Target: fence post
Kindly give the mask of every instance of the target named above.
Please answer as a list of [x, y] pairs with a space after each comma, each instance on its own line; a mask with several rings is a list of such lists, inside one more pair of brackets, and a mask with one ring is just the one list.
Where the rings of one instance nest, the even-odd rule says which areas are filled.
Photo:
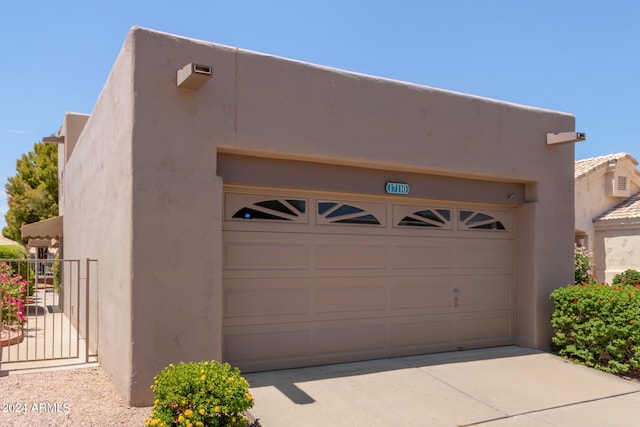
[[90, 310], [89, 303], [90, 281], [90, 260], [88, 257], [86, 260], [86, 272], [85, 270], [86, 277], [85, 284], [86, 288], [85, 315], [85, 363], [87, 363], [89, 359], [89, 350], [90, 332], [89, 328]]

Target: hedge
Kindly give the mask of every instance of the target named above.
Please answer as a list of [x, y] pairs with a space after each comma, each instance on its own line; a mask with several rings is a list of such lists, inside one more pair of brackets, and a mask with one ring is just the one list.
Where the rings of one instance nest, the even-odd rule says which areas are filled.
[[636, 286], [624, 284], [612, 286], [594, 283], [594, 284], [573, 285], [555, 290], [550, 295], [555, 306], [551, 321], [555, 334], [552, 339], [552, 348], [563, 356], [604, 371], [638, 377], [640, 373], [640, 285]]

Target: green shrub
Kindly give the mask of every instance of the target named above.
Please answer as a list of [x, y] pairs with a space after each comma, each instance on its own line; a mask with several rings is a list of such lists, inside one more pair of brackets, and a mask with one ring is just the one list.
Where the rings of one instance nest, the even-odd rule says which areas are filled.
[[244, 416], [244, 412], [253, 406], [253, 399], [249, 391], [249, 384], [240, 374], [239, 369], [231, 367], [228, 363], [221, 364], [215, 361], [201, 362], [171, 364], [156, 376], [154, 383], [151, 387], [154, 393], [154, 405], [151, 418], [145, 422], [151, 426], [225, 426], [248, 426], [249, 422]]
[[[27, 253], [25, 248], [21, 246], [13, 245], [0, 245], [0, 259], [27, 259]], [[17, 262], [10, 262], [9, 264], [14, 274], [18, 274], [20, 269], [20, 275], [27, 276], [23, 272], [24, 268], [21, 266], [19, 266]]]
[[18, 262], [14, 261], [8, 263], [13, 274], [18, 274], [28, 281], [28, 295], [34, 295], [34, 290], [35, 274], [32, 268], [30, 268], [29, 264], [26, 260], [28, 255], [26, 250], [24, 247], [15, 245], [0, 245], [0, 259], [25, 259], [25, 262]]
[[61, 278], [61, 261], [59, 261], [59, 254], [56, 254], [55, 261], [53, 267], [53, 284], [54, 290], [57, 294], [60, 290]]
[[550, 294], [554, 305], [554, 310], [551, 321], [555, 334], [552, 339], [552, 348], [563, 356], [607, 372], [636, 376], [640, 375], [640, 286], [620, 285], [614, 286], [593, 283], [557, 289]]
[[595, 281], [592, 270], [592, 255], [584, 247], [574, 244], [574, 252], [575, 262], [574, 266], [575, 274], [575, 284], [590, 283], [596, 282]]
[[613, 280], [613, 284], [616, 285], [625, 284], [634, 286], [640, 284], [640, 272], [632, 269], [628, 269], [622, 273], [616, 275]]

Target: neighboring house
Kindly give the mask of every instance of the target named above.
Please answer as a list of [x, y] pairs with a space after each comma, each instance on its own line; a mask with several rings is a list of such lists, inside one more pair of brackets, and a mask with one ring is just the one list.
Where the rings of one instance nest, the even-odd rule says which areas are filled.
[[581, 160], [575, 162], [575, 226], [576, 232], [575, 241], [592, 252], [595, 266], [595, 273], [598, 280], [610, 283], [615, 275], [627, 269], [640, 269], [640, 173], [637, 169], [638, 161], [627, 153], [619, 153]]
[[0, 245], [17, 246], [22, 246], [21, 244], [5, 237], [1, 235], [0, 236]]
[[60, 150], [61, 207], [64, 257], [98, 259], [97, 280], [91, 280], [91, 296], [99, 295], [97, 336], [100, 362], [124, 397], [133, 405], [150, 404], [153, 376], [170, 362], [216, 358], [228, 361], [246, 371], [272, 369], [511, 344], [546, 349], [551, 338], [549, 292], [573, 279], [573, 143], [547, 145], [548, 133], [575, 133], [575, 117], [566, 114], [334, 69], [134, 27], [130, 33], [90, 116], [70, 113], [64, 119]]

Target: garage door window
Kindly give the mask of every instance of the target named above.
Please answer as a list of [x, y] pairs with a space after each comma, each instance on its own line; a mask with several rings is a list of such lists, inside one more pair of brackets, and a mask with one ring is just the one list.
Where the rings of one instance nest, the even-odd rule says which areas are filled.
[[306, 210], [306, 203], [304, 200], [290, 199], [272, 199], [259, 201], [243, 207], [237, 210], [232, 216], [232, 218], [249, 220], [254, 219], [284, 221], [295, 221], [303, 218]]
[[416, 211], [404, 217], [398, 224], [398, 226], [420, 227], [443, 228], [450, 228], [449, 226], [451, 218], [451, 214], [450, 210], [440, 209], [427, 209], [425, 210]]
[[328, 201], [321, 201], [317, 203], [318, 223], [331, 224], [381, 225], [380, 219], [366, 206], [357, 206], [340, 202]]
[[493, 216], [486, 213], [478, 212], [477, 211], [461, 210], [459, 213], [460, 228], [468, 230], [506, 230], [506, 228], [502, 222]]

